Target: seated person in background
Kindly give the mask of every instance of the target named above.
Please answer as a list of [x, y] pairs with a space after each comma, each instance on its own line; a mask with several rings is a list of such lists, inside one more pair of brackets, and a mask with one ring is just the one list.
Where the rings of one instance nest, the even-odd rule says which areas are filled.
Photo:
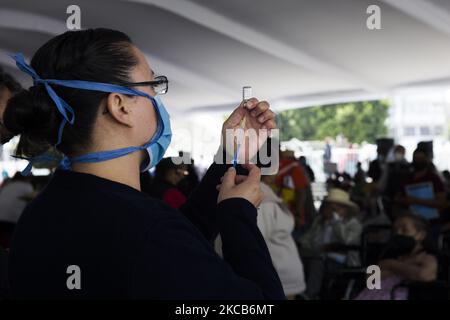
[[303, 266], [295, 243], [292, 234], [295, 225], [294, 216], [285, 203], [275, 194], [270, 185], [274, 183], [275, 176], [262, 176], [261, 181], [261, 189], [264, 195], [263, 200], [258, 210], [257, 224], [263, 236], [268, 248], [275, 268], [280, 278], [285, 294], [288, 299], [294, 299], [296, 295], [303, 293], [306, 287], [304, 277]]
[[311, 227], [300, 239], [300, 254], [306, 266], [307, 282], [307, 295], [312, 298], [316, 297], [319, 293], [322, 285], [323, 276], [328, 269], [336, 269], [347, 265], [354, 266], [359, 264], [359, 260], [358, 253], [350, 251], [347, 255], [339, 251], [342, 247], [348, 245], [359, 245], [362, 229], [362, 225], [357, 217], [359, 210], [357, 205], [351, 201], [347, 192], [339, 189], [330, 189], [328, 195], [325, 199], [321, 209], [321, 213], [314, 221]]
[[162, 200], [174, 208], [178, 208], [186, 201], [186, 197], [177, 187], [178, 183], [187, 176], [188, 173], [184, 164], [175, 164], [171, 157], [162, 159], [156, 166], [154, 179], [152, 181], [147, 193], [153, 197]]
[[[373, 290], [365, 289], [357, 296], [356, 300], [391, 300], [391, 289], [401, 282], [405, 280], [427, 282], [434, 281], [437, 277], [438, 265], [436, 257], [432, 254], [432, 250], [428, 236], [428, 224], [424, 219], [416, 215], [410, 213], [406, 213], [397, 217], [393, 224], [393, 236], [388, 245], [379, 264], [381, 271], [381, 289], [377, 290]], [[400, 288], [395, 291], [394, 300], [406, 300], [408, 295], [407, 289]]]

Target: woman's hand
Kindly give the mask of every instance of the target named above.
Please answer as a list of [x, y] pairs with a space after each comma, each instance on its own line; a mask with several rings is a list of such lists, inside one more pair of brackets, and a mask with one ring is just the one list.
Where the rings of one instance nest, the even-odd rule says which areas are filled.
[[381, 270], [381, 274], [382, 278], [386, 278], [391, 276], [395, 274], [393, 270], [392, 269], [393, 265], [395, 265], [397, 261], [394, 259], [385, 259], [378, 262], [378, 266], [379, 266]]
[[224, 200], [232, 198], [242, 198], [247, 200], [252, 203], [255, 207], [259, 206], [263, 198], [263, 194], [260, 188], [260, 178], [261, 176], [260, 169], [255, 165], [244, 165], [244, 167], [249, 170], [248, 176], [236, 176], [236, 170], [232, 167], [229, 168], [222, 179], [222, 183], [217, 186], [219, 192], [218, 199], [218, 203]]
[[[240, 163], [248, 163], [249, 159], [253, 158], [269, 136], [270, 130], [276, 129], [275, 114], [272, 110], [271, 112], [269, 103], [265, 101], [258, 101], [255, 97], [247, 100], [245, 104], [243, 103], [237, 108], [233, 112], [224, 123], [222, 129], [222, 144], [228, 154], [232, 154], [234, 157], [236, 145], [235, 144], [234, 134], [240, 127], [241, 123], [245, 117], [244, 133], [250, 137], [249, 131], [252, 130], [256, 133], [256, 139], [245, 139], [244, 146], [239, 149], [238, 159]], [[232, 134], [227, 134], [227, 130], [231, 130]]]

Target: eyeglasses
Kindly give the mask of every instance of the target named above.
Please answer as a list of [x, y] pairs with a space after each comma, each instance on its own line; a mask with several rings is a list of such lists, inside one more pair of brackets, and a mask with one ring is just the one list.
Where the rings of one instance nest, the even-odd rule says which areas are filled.
[[[167, 93], [168, 89], [168, 84], [169, 82], [166, 76], [158, 76], [153, 79], [156, 79], [152, 81], [138, 82], [131, 82], [121, 83], [121, 86], [127, 87], [142, 86], [151, 86], [157, 95], [158, 94], [163, 94]], [[104, 114], [108, 114], [108, 110], [107, 109], [102, 113]]]
[[169, 82], [166, 76], [156, 76], [154, 81], [150, 81], [131, 83], [126, 83], [122, 85], [125, 86], [151, 86], [156, 93], [157, 94], [163, 94], [167, 93], [168, 89], [168, 84]]

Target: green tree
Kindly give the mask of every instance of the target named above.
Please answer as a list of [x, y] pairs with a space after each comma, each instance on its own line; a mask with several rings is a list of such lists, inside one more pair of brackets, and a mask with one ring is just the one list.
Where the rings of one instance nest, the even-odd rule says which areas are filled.
[[375, 101], [366, 101], [341, 104], [318, 106], [285, 111], [280, 113], [277, 118], [282, 140], [288, 140], [295, 137], [301, 140], [323, 140], [328, 136], [335, 137], [340, 133], [352, 143], [360, 143], [364, 141], [374, 143], [376, 139], [387, 134], [387, 128], [385, 123], [388, 116], [389, 103], [384, 100], [377, 100]]

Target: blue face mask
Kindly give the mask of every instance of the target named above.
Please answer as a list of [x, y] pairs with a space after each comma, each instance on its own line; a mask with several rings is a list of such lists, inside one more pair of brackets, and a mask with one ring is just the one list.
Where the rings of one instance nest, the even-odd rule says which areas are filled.
[[[100, 162], [117, 158], [139, 151], [146, 150], [147, 158], [141, 165], [141, 171], [145, 171], [156, 165], [162, 158], [170, 143], [172, 134], [170, 124], [170, 118], [163, 104], [158, 96], [154, 97], [144, 92], [117, 85], [77, 80], [67, 80], [41, 79], [33, 69], [33, 68], [26, 63], [22, 54], [19, 53], [11, 56], [16, 62], [18, 68], [32, 77], [35, 84], [44, 84], [47, 91], [63, 118], [58, 131], [58, 138], [55, 147], [61, 143], [62, 135], [65, 126], [68, 122], [71, 126], [75, 120], [75, 111], [63, 99], [59, 97], [50, 85], [52, 84], [62, 86], [73, 88], [105, 92], [111, 92], [148, 98], [152, 103], [155, 108], [158, 119], [157, 128], [155, 134], [145, 145], [92, 153], [70, 158], [65, 156], [61, 161], [60, 166], [65, 169], [70, 169], [73, 163], [87, 163]], [[37, 163], [49, 161], [54, 161], [54, 157], [44, 154], [31, 159], [29, 164], [22, 173], [25, 175], [30, 173], [33, 163]]]
[[162, 126], [162, 132], [157, 140], [153, 143], [149, 143], [147, 147], [145, 148], [149, 157], [142, 163], [141, 168], [142, 172], [146, 171], [155, 166], [163, 157], [171, 141], [172, 133], [170, 123], [170, 118], [164, 106], [159, 97], [155, 95], [153, 104], [154, 104], [156, 109], [159, 110], [159, 115], [161, 120]]

